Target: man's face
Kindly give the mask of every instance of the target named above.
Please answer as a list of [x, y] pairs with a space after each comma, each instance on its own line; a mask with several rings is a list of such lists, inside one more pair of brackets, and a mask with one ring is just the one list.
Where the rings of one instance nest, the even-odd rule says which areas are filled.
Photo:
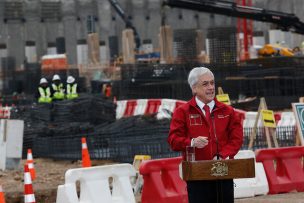
[[199, 79], [197, 83], [193, 86], [192, 90], [198, 98], [200, 100], [204, 103], [206, 104], [210, 102], [214, 99], [215, 95], [215, 87], [214, 78], [211, 74], [207, 73], [199, 77]]
[[54, 80], [54, 82], [53, 80], [54, 84], [58, 85], [62, 82], [59, 80]]

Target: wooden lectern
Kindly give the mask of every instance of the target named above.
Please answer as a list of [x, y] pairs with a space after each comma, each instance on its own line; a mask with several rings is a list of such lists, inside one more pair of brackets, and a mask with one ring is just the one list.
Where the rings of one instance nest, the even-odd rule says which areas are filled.
[[248, 159], [214, 160], [192, 161], [194, 162], [182, 161], [182, 168], [183, 180], [187, 181], [202, 180], [220, 180], [227, 179], [250, 178], [255, 178], [255, 162], [253, 157]]

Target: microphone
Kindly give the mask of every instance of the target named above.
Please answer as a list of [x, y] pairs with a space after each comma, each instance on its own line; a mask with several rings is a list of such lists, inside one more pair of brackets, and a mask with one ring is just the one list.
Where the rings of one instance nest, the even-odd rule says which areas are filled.
[[216, 142], [216, 156], [218, 161], [220, 159], [219, 152], [219, 148], [218, 144], [219, 146], [218, 139], [216, 133], [215, 124], [214, 119], [214, 115], [212, 112], [211, 116], [212, 122], [213, 131], [215, 136]]

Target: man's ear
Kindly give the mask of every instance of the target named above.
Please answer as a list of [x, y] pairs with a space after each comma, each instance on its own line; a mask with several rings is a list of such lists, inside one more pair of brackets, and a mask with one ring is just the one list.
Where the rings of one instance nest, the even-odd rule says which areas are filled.
[[196, 89], [195, 85], [191, 88], [192, 90], [192, 94], [195, 95], [196, 93]]

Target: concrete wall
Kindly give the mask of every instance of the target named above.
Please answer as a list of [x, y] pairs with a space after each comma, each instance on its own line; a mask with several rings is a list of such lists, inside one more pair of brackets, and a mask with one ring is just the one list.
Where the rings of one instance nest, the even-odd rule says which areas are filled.
[[[36, 41], [38, 59], [47, 52], [47, 42], [55, 42], [57, 37], [64, 37], [66, 50], [70, 64], [75, 64], [77, 60], [76, 46], [78, 39], [87, 39], [87, 16], [92, 15], [96, 16], [95, 26], [101, 40], [105, 41], [108, 46], [108, 36], [117, 35], [121, 43], [121, 33], [125, 26], [124, 22], [116, 13], [107, 0], [61, 0], [61, 19], [41, 22], [40, 14], [41, 0], [23, 0], [24, 19], [27, 21], [23, 22], [16, 20], [10, 20], [4, 23], [5, 3], [1, 0], [0, 5], [0, 43], [6, 43], [8, 48], [8, 55], [16, 57], [17, 61], [17, 67], [21, 65], [25, 59], [24, 46], [26, 41]], [[161, 0], [118, 0], [124, 10], [131, 19], [137, 29], [141, 39], [152, 39], [153, 46], [158, 48], [158, 36], [162, 13], [166, 13], [166, 21], [173, 29], [196, 28], [202, 29], [204, 33], [210, 25], [220, 26], [235, 25], [237, 19], [229, 17], [195, 12], [187, 10], [166, 8], [162, 11], [161, 6]], [[286, 12], [295, 13], [304, 22], [304, 13], [302, 12], [304, 5], [304, 1], [300, 0], [253, 0], [253, 5], [257, 7]], [[269, 23], [254, 22], [255, 30], [261, 30], [267, 33], [271, 26]], [[304, 38], [299, 35], [292, 35], [291, 46], [294, 46], [300, 43]]]

